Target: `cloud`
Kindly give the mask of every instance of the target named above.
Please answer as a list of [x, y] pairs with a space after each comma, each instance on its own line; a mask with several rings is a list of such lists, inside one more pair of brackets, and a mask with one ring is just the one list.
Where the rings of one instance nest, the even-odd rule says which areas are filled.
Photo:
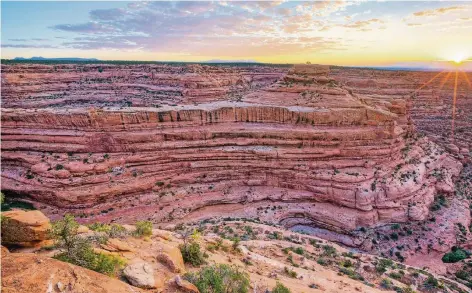
[[435, 16], [447, 13], [453, 11], [463, 10], [466, 8], [462, 6], [452, 6], [450, 7], [444, 7], [436, 9], [432, 9], [428, 10], [420, 11], [413, 13], [413, 16], [419, 17], [434, 16]]
[[236, 57], [253, 56], [257, 54], [266, 55], [268, 51], [272, 54], [289, 54], [295, 52], [319, 52], [330, 48], [343, 49], [341, 40], [320, 37], [308, 43], [299, 42], [302, 37], [313, 37], [313, 34], [330, 26], [329, 20], [319, 17], [343, 9], [351, 4], [344, 1], [322, 2], [307, 2], [287, 5], [280, 1], [232, 1], [224, 2], [181, 1], [177, 2], [134, 2], [121, 9], [100, 9], [90, 11], [90, 20], [84, 23], [74, 24], [57, 24], [51, 29], [77, 34], [62, 44], [64, 47], [85, 50], [100, 49], [139, 50], [163, 53], [182, 54], [209, 55], [215, 54], [222, 55], [230, 54]]
[[60, 30], [68, 32], [87, 33], [97, 33], [110, 32], [114, 30], [114, 28], [97, 22], [87, 22], [89, 23], [79, 24], [61, 24], [53, 26], [52, 28], [56, 30]]
[[103, 21], [115, 20], [125, 16], [127, 12], [123, 9], [116, 8], [118, 9], [102, 9], [94, 10], [90, 11], [90, 17], [95, 20], [105, 20]]
[[350, 23], [343, 25], [343, 27], [348, 28], [350, 28], [362, 30], [364, 31], [371, 30], [369, 27], [374, 24], [383, 24], [384, 22], [384, 21], [377, 18], [375, 18], [371, 19], [362, 21], [358, 21], [351, 23]]
[[57, 46], [55, 46], [44, 44], [2, 44], [1, 47], [6, 48], [57, 48]]
[[8, 39], [9, 41], [20, 42], [35, 41], [42, 42], [44, 41], [48, 41], [48, 39], [42, 38], [33, 38], [29, 39], [19, 38], [14, 38], [12, 39]]

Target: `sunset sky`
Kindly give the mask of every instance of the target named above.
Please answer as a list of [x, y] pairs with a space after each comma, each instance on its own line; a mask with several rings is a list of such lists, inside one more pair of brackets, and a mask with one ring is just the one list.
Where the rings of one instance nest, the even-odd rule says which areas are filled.
[[472, 2], [357, 1], [297, 2], [293, 1], [263, 2], [111, 2], [1, 2], [2, 29], [2, 58], [42, 56], [47, 57], [90, 57], [107, 60], [203, 61], [212, 59], [233, 60], [253, 60], [261, 62], [284, 63], [306, 62], [326, 64], [376, 66], [406, 64], [426, 64], [440, 60], [467, 59], [472, 56]]

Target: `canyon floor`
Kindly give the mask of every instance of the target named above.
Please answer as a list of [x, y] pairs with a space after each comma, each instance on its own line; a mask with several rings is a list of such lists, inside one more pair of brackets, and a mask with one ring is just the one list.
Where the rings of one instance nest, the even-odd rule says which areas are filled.
[[[472, 197], [472, 111], [471, 74], [463, 72], [426, 72], [381, 70], [312, 65], [243, 65], [159, 64], [14, 63], [2, 65], [2, 164], [1, 169], [2, 189], [8, 201], [27, 201], [53, 221], [70, 212], [81, 224], [102, 223], [133, 224], [141, 220], [151, 221], [157, 229], [173, 231], [165, 241], [178, 246], [181, 240], [176, 232], [181, 226], [198, 228], [203, 234], [202, 246], [211, 244], [214, 238], [229, 239], [242, 238], [240, 252], [208, 251], [210, 262], [238, 264], [250, 273], [252, 283], [271, 288], [278, 277], [294, 292], [375, 292], [388, 289], [381, 281], [387, 277], [398, 288], [409, 286], [420, 292], [468, 292], [472, 283], [471, 277], [459, 278], [458, 272], [472, 273], [470, 258], [454, 263], [444, 263], [441, 258], [455, 246], [468, 251], [472, 248], [471, 219]], [[125, 256], [129, 260], [142, 259], [150, 262], [151, 246], [159, 246], [162, 238], [154, 237], [148, 242], [132, 238], [120, 239], [133, 247], [134, 254]], [[375, 271], [380, 257], [395, 260], [385, 272]], [[444, 280], [442, 289], [424, 285], [430, 275]], [[334, 247], [338, 253], [326, 255], [325, 245]], [[285, 267], [296, 272], [296, 278], [290, 278]], [[40, 251], [34, 255], [47, 257], [51, 252]], [[303, 254], [292, 253], [297, 247], [303, 247]]]

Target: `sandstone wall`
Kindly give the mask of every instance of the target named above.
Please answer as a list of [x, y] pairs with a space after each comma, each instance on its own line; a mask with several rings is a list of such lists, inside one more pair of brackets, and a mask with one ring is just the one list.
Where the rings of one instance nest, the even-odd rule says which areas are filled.
[[[436, 192], [450, 192], [454, 189], [452, 180], [460, 171], [461, 165], [427, 138], [417, 136], [408, 118], [408, 104], [400, 97], [374, 97], [353, 92], [346, 81], [329, 76], [329, 67], [294, 67], [286, 76], [281, 68], [231, 69], [216, 69], [212, 67], [167, 68], [158, 74], [148, 67], [113, 67], [113, 72], [103, 76], [126, 76], [128, 84], [107, 79], [79, 87], [79, 81], [99, 73], [70, 73], [71, 65], [54, 74], [54, 79], [45, 84], [43, 67], [24, 68], [18, 64], [2, 72], [7, 90], [2, 103], [2, 189], [29, 195], [49, 215], [71, 211], [89, 221], [102, 220], [133, 221], [137, 219], [149, 219], [156, 222], [194, 219], [211, 215], [247, 217], [293, 226], [298, 224], [311, 225], [345, 233], [362, 226], [372, 226], [392, 221], [399, 222], [425, 219]], [[170, 91], [182, 93], [178, 100], [156, 94], [145, 98], [132, 90], [150, 84], [166, 87]], [[61, 88], [68, 84], [66, 94], [45, 104], [38, 94], [53, 88]], [[113, 103], [101, 90], [112, 91], [118, 87], [127, 89], [113, 95]], [[151, 107], [152, 99], [161, 101], [158, 107]], [[122, 106], [122, 100], [139, 102]], [[150, 77], [141, 80], [139, 72]], [[191, 70], [192, 78], [184, 78]], [[18, 82], [21, 71], [24, 77]]]

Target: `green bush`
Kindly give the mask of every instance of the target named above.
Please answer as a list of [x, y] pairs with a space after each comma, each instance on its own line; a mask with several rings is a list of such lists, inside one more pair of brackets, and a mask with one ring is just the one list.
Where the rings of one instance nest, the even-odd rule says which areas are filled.
[[223, 264], [206, 267], [197, 272], [184, 274], [184, 278], [195, 285], [201, 293], [248, 293], [250, 285], [249, 275], [235, 267]]
[[112, 276], [116, 275], [118, 271], [125, 265], [125, 261], [118, 257], [94, 252], [90, 239], [82, 237], [77, 235], [77, 230], [79, 226], [72, 215], [66, 214], [63, 220], [60, 220], [53, 223], [50, 233], [56, 243], [57, 248], [64, 251], [54, 256], [54, 258], [93, 270], [105, 274]]
[[317, 263], [323, 266], [325, 266], [329, 263], [325, 260], [327, 259], [321, 258], [320, 257], [317, 261]]
[[326, 256], [334, 256], [332, 257], [336, 256], [337, 250], [332, 246], [328, 245], [324, 245], [323, 248], [323, 255]]
[[129, 233], [128, 232], [122, 225], [118, 224], [112, 224], [110, 225], [110, 229], [108, 232], [109, 237], [114, 238], [119, 238], [128, 236]]
[[138, 237], [151, 236], [152, 234], [152, 222], [148, 221], [138, 221], [135, 225], [136, 227], [136, 231], [135, 229], [134, 235]]
[[277, 282], [275, 287], [273, 288], [272, 293], [291, 293], [290, 289], [289, 289], [281, 283], [279, 282]]
[[391, 289], [392, 285], [392, 282], [388, 279], [382, 279], [382, 280], [380, 284], [381, 287], [385, 289]]
[[389, 259], [379, 259], [378, 263], [376, 265], [376, 271], [381, 274], [386, 272], [387, 268], [393, 265], [393, 261]]
[[111, 276], [116, 276], [119, 270], [124, 267], [126, 263], [123, 259], [118, 256], [102, 254], [103, 253], [96, 253], [95, 255], [95, 259], [94, 266], [92, 270]]
[[77, 265], [109, 276], [116, 276], [120, 269], [122, 269], [126, 263], [123, 259], [118, 256], [102, 254], [103, 253], [95, 253], [92, 248], [85, 248], [85, 246], [82, 250], [78, 250], [79, 253], [74, 254], [72, 257], [65, 253], [61, 253], [54, 256], [54, 258], [59, 260]]
[[440, 284], [438, 280], [432, 276], [429, 276], [425, 282], [424, 281], [424, 286], [427, 288], [436, 288], [440, 287]]
[[90, 225], [89, 223], [88, 228], [96, 232], [103, 232], [108, 233], [110, 230], [110, 225], [104, 223], [96, 222], [91, 224]]
[[53, 223], [50, 231], [49, 231], [52, 238], [56, 240], [56, 245], [65, 249], [69, 255], [71, 248], [76, 248], [75, 246], [78, 240], [77, 232], [79, 225], [75, 220], [74, 216], [70, 214], [66, 214], [62, 220], [57, 221]]
[[451, 251], [452, 252], [447, 253], [442, 257], [442, 261], [445, 263], [454, 263], [462, 260], [468, 257], [465, 251], [459, 248], [456, 248]]
[[105, 233], [108, 237], [115, 238], [120, 238], [128, 236], [129, 234], [128, 232], [122, 225], [114, 223], [110, 225], [108, 224], [96, 222], [92, 224], [88, 225], [88, 228], [96, 232], [100, 232]]
[[192, 241], [192, 242], [184, 244], [180, 246], [180, 249], [184, 262], [192, 264], [194, 266], [199, 266], [205, 263], [204, 257], [199, 244], [196, 242]]

